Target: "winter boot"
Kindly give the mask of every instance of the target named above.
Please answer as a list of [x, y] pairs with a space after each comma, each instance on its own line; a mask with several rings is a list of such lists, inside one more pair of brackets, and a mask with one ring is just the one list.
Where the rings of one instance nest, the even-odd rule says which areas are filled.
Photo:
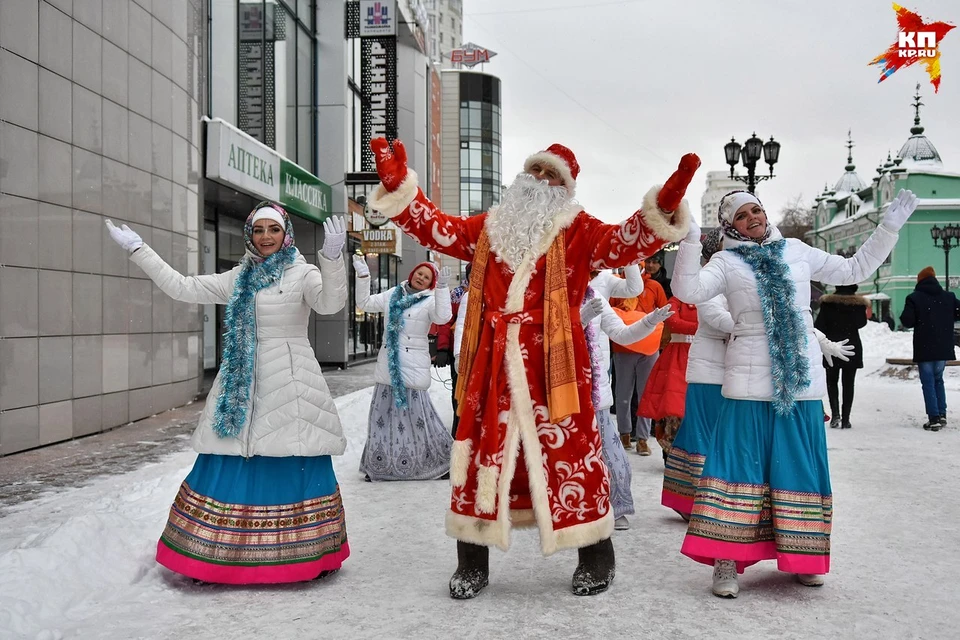
[[852, 428], [852, 426], [848, 419], [844, 419], [843, 421], [842, 419], [841, 426], [840, 424], [841, 429], [848, 429]]
[[637, 453], [641, 456], [650, 456], [651, 452], [647, 440], [643, 439], [637, 439], [636, 449]]
[[626, 516], [623, 515], [615, 519], [614, 529], [620, 531], [629, 529], [630, 525], [629, 521]]
[[620, 434], [620, 439], [624, 449], [629, 450], [632, 445], [631, 438], [630, 434]]
[[824, 585], [824, 575], [820, 574], [796, 574], [798, 581], [805, 586], [812, 587], [819, 587]]
[[607, 590], [615, 576], [615, 555], [612, 540], [608, 538], [594, 544], [578, 549], [579, 561], [572, 580], [572, 587], [574, 595], [583, 596], [595, 595]]
[[739, 588], [736, 564], [734, 560], [726, 560], [716, 559], [714, 566], [712, 591], [715, 596], [726, 598], [736, 598], [739, 593]]
[[834, 429], [842, 427], [841, 426], [841, 421], [839, 417], [833, 417], [830, 421], [830, 428]]
[[935, 418], [930, 418], [927, 423], [923, 424], [923, 429], [926, 430], [935, 432], [940, 430], [942, 424], [939, 419], [939, 417]]
[[451, 578], [449, 585], [451, 598], [461, 600], [475, 598], [489, 583], [489, 551], [488, 547], [465, 542], [457, 541], [458, 568]]
[[320, 572], [313, 580], [320, 580], [337, 573], [340, 569], [335, 569], [331, 570], [325, 570]]

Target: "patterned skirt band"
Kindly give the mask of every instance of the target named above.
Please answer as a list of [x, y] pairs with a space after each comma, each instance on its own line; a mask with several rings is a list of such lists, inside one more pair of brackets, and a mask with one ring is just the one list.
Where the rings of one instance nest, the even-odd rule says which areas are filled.
[[[171, 508], [166, 526], [158, 543], [157, 562], [176, 572], [206, 582], [237, 584], [297, 582], [314, 579], [322, 572], [336, 570], [349, 555], [343, 506], [329, 456], [277, 458], [200, 455], [192, 472], [182, 484]], [[289, 501], [292, 493], [301, 500]], [[265, 505], [272, 498], [281, 500]]]

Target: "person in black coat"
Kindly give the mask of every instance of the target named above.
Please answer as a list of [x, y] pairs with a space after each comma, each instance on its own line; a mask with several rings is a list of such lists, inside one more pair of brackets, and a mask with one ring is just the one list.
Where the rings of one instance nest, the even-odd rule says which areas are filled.
[[901, 324], [906, 328], [913, 328], [913, 359], [918, 365], [928, 422], [923, 425], [924, 430], [937, 431], [946, 425], [946, 406], [943, 373], [946, 361], [955, 359], [954, 340], [954, 323], [960, 319], [960, 303], [954, 293], [945, 291], [937, 280], [934, 269], [928, 265], [918, 275], [918, 282], [913, 293], [907, 296], [904, 309], [900, 317]]
[[[829, 340], [836, 342], [847, 340], [849, 345], [854, 347], [855, 352], [846, 362], [835, 358], [831, 364], [824, 360], [827, 377], [828, 396], [831, 408], [831, 428], [851, 428], [850, 417], [854, 395], [856, 374], [858, 369], [863, 368], [863, 350], [859, 330], [867, 324], [867, 314], [870, 304], [866, 298], [855, 294], [859, 286], [855, 285], [837, 286], [834, 294], [825, 295], [820, 298], [820, 311], [814, 326], [824, 333]], [[839, 386], [841, 375], [843, 391], [842, 412], [839, 405]]]

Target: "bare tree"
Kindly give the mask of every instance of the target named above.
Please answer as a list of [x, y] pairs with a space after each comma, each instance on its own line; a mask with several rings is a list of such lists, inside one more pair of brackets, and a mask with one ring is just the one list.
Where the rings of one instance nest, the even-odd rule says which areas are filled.
[[796, 238], [803, 240], [806, 233], [812, 230], [814, 217], [814, 209], [809, 205], [805, 203], [802, 194], [799, 194], [780, 209], [780, 221], [778, 227], [784, 237]]

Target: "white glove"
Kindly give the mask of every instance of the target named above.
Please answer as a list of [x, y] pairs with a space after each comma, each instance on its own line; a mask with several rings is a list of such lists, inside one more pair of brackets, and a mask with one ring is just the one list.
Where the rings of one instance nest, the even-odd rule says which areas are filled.
[[346, 241], [346, 226], [343, 216], [332, 216], [323, 222], [324, 234], [324, 241], [320, 252], [323, 257], [329, 260], [337, 260], [340, 256]]
[[673, 315], [674, 315], [674, 312], [669, 305], [664, 307], [658, 308], [644, 317], [640, 322], [646, 325], [647, 327], [652, 329]]
[[118, 228], [114, 225], [110, 219], [106, 219], [105, 223], [112, 239], [121, 247], [125, 250], [131, 253], [138, 249], [144, 244], [140, 236], [125, 224]]
[[588, 301], [582, 306], [580, 315], [581, 317], [581, 323], [585, 326], [602, 313], [603, 309], [603, 300], [599, 297], [594, 297]]
[[699, 244], [701, 241], [701, 234], [702, 234], [700, 226], [691, 217], [689, 224], [689, 229], [684, 241], [693, 244]]
[[896, 197], [890, 204], [883, 218], [882, 225], [886, 227], [890, 232], [898, 233], [911, 215], [916, 209], [918, 205], [918, 198], [914, 195], [912, 191], [901, 189]]
[[370, 273], [369, 268], [364, 257], [358, 255], [354, 255], [352, 259], [355, 272], [357, 277], [369, 277]]
[[827, 340], [823, 340], [820, 344], [822, 353], [829, 367], [834, 367], [833, 360], [834, 357], [845, 362], [850, 360], [848, 359], [855, 354], [855, 346], [846, 344], [850, 341], [846, 339], [839, 342], [835, 342]]
[[449, 282], [451, 277], [451, 272], [450, 268], [445, 266], [438, 271], [437, 282], [437, 288], [447, 288]]

